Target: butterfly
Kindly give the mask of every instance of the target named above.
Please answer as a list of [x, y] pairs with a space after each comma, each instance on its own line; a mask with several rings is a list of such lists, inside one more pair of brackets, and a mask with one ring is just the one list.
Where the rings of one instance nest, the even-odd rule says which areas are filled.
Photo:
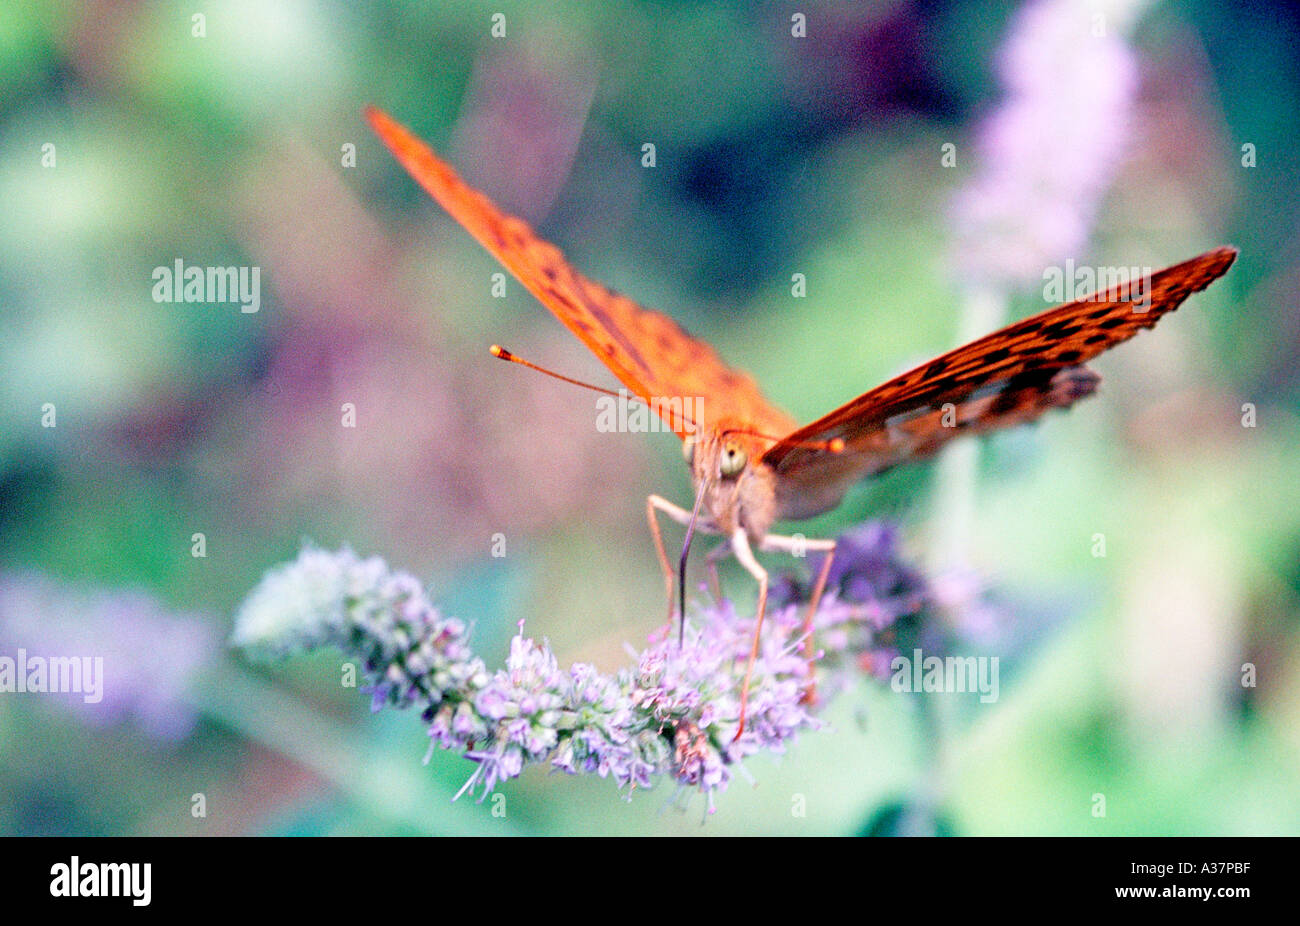
[[[736, 739], [743, 733], [749, 685], [767, 601], [768, 577], [754, 551], [824, 552], [805, 618], [805, 643], [834, 558], [835, 541], [774, 534], [775, 522], [807, 519], [837, 507], [849, 488], [862, 478], [932, 454], [958, 435], [982, 433], [1032, 421], [1050, 409], [1064, 409], [1095, 392], [1100, 379], [1085, 363], [1147, 328], [1226, 272], [1238, 251], [1221, 246], [1184, 262], [1019, 321], [903, 373], [804, 426], [768, 401], [750, 376], [726, 365], [709, 344], [688, 334], [667, 316], [645, 308], [574, 270], [557, 247], [537, 237], [525, 221], [502, 212], [485, 195], [469, 186], [419, 138], [379, 109], [364, 110], [370, 125], [406, 171], [604, 363], [633, 396], [653, 408], [680, 438], [697, 497], [689, 510], [652, 493], [647, 500], [647, 517], [664, 578], [672, 621], [674, 587], [679, 588], [684, 621], [686, 560], [695, 530], [724, 537], [707, 559], [716, 586], [716, 560], [730, 552], [759, 584], [755, 628], [743, 686]], [[661, 513], [686, 526], [686, 537], [675, 576], [663, 543], [658, 517]], [[491, 353], [578, 385], [586, 385], [529, 363], [494, 344]]]

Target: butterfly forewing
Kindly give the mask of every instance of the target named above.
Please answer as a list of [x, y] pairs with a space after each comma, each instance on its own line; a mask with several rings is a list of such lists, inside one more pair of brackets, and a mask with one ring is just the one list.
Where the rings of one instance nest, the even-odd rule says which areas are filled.
[[[525, 221], [502, 212], [486, 196], [470, 187], [422, 141], [383, 112], [372, 107], [365, 111], [371, 126], [407, 172], [595, 354], [633, 394], [657, 409], [672, 410], [661, 417], [682, 437], [693, 424], [706, 428], [718, 420], [740, 421], [755, 429], [781, 435], [794, 427], [794, 421], [766, 400], [750, 376], [727, 367], [709, 345], [687, 334], [669, 317], [649, 310], [575, 271], [557, 247], [537, 237]], [[687, 409], [692, 422], [682, 421], [677, 411]]]
[[[781, 519], [808, 517], [835, 506], [853, 481], [898, 463], [928, 455], [959, 434], [991, 430], [1030, 421], [1048, 409], [1067, 406], [1092, 392], [1098, 378], [1080, 365], [1156, 322], [1228, 270], [1237, 252], [1225, 246], [1155, 273], [1141, 287], [1119, 286], [1097, 295], [1056, 307], [956, 349], [900, 375], [786, 437], [767, 451], [762, 459], [778, 473], [778, 501]], [[842, 438], [845, 450], [838, 454], [817, 448], [816, 443]]]

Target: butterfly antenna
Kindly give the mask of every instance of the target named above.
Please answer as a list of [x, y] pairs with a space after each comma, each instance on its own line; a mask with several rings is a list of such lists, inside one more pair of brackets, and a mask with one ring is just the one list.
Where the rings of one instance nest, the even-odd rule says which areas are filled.
[[701, 508], [703, 498], [710, 484], [707, 479], [701, 482], [686, 530], [683, 549], [679, 563], [679, 589], [680, 613], [679, 636], [679, 650], [683, 648], [684, 644], [685, 609], [686, 587], [686, 572], [688, 556], [699, 512]]
[[841, 453], [845, 447], [845, 441], [838, 437], [827, 440], [787, 442], [782, 438], [747, 429], [732, 428], [726, 430], [723, 434], [737, 433], [756, 437], [776, 443], [785, 443], [789, 446], [806, 449], [823, 450], [833, 453]]
[[[518, 356], [497, 344], [493, 344], [489, 351], [493, 357], [517, 364], [564, 382], [617, 398], [625, 397], [630, 400], [639, 402], [657, 413], [655, 406], [640, 396], [623, 391], [617, 391], [585, 382], [553, 371]], [[699, 424], [689, 417], [674, 409], [671, 413], [674, 421], [669, 421], [670, 426], [675, 422], [682, 422], [690, 426], [691, 431], [699, 431]]]

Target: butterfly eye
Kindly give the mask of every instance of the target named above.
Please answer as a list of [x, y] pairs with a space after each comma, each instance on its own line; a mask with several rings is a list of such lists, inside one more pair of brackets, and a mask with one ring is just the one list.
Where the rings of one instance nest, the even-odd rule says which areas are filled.
[[683, 457], [688, 465], [693, 465], [695, 448], [696, 442], [694, 436], [688, 436], [683, 440], [682, 449]]
[[747, 463], [747, 455], [744, 450], [733, 446], [728, 446], [723, 451], [720, 461], [720, 472], [723, 477], [733, 477], [739, 474], [745, 467]]

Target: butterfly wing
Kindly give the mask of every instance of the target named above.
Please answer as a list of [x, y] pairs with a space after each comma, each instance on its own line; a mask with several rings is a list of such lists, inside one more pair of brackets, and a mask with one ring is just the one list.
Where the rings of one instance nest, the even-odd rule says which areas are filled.
[[[1141, 287], [1117, 286], [1101, 294], [1053, 308], [960, 347], [889, 381], [793, 433], [769, 449], [761, 459], [777, 472], [777, 499], [780, 519], [801, 519], [836, 506], [849, 486], [859, 478], [932, 453], [958, 434], [987, 431], [1031, 421], [1050, 408], [1063, 408], [1094, 392], [1099, 377], [1080, 365], [1147, 328], [1227, 271], [1238, 252], [1224, 246], [1155, 273]], [[844, 451], [835, 454], [814, 445], [837, 438], [844, 440]]]
[[411, 176], [605, 364], [632, 393], [660, 412], [662, 418], [682, 438], [690, 427], [676, 413], [673, 399], [691, 399], [696, 426], [706, 427], [722, 418], [742, 420], [769, 433], [786, 433], [796, 424], [788, 415], [768, 403], [750, 376], [726, 366], [708, 344], [691, 336], [667, 316], [649, 310], [575, 271], [557, 247], [537, 237], [525, 221], [502, 212], [483, 194], [469, 186], [421, 140], [382, 111], [370, 106], [364, 112], [374, 131]]

